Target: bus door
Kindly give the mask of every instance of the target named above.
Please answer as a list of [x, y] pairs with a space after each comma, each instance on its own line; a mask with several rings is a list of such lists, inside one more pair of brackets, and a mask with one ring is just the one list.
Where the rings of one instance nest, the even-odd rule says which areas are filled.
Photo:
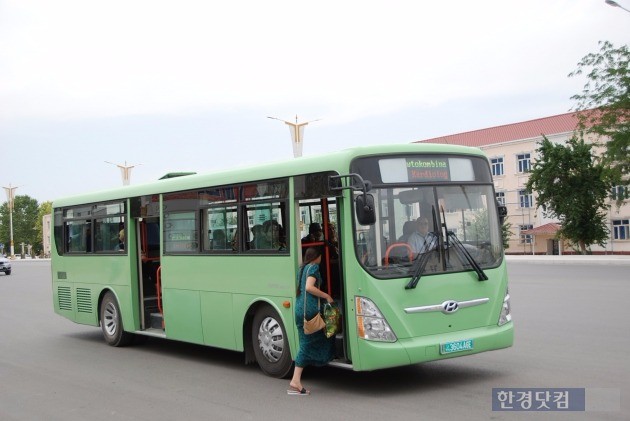
[[160, 253], [160, 234], [159, 199], [158, 195], [131, 198], [131, 212], [132, 220], [135, 225], [135, 230], [139, 247], [137, 253], [138, 275], [139, 307], [141, 326], [141, 330], [151, 330], [156, 329], [158, 333], [163, 333], [163, 319], [162, 315], [160, 277], [161, 270]]
[[334, 198], [324, 198], [314, 201], [299, 201], [300, 219], [299, 223], [300, 230], [302, 258], [308, 247], [315, 247], [320, 249], [322, 256], [322, 262], [319, 269], [323, 279], [322, 289], [327, 292], [336, 300], [341, 298], [341, 283], [339, 267], [339, 244], [338, 240], [336, 202]]
[[[297, 239], [300, 243], [300, 249], [302, 259], [307, 248], [316, 247], [320, 249], [322, 256], [320, 267], [323, 283], [321, 288], [332, 296], [335, 301], [341, 308], [342, 315], [346, 313], [343, 307], [344, 299], [344, 291], [341, 266], [343, 246], [340, 241], [341, 218], [339, 216], [338, 198], [335, 196], [336, 192], [331, 192], [328, 187], [328, 176], [337, 174], [329, 173], [320, 173], [296, 177], [295, 181], [296, 211]], [[342, 332], [336, 337], [336, 359], [345, 361], [345, 340]]]
[[139, 237], [140, 250], [139, 255], [139, 291], [141, 306], [140, 306], [142, 326], [142, 330], [153, 329], [163, 330], [163, 314], [161, 302], [161, 272], [159, 248], [159, 218], [144, 218], [137, 220], [137, 230]]

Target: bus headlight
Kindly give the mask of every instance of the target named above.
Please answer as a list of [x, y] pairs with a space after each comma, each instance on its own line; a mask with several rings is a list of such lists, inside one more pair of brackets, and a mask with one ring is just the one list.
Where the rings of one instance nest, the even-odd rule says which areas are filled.
[[498, 326], [501, 326], [511, 321], [512, 320], [511, 316], [511, 312], [510, 299], [509, 290], [506, 289], [506, 293], [504, 299], [501, 311], [498, 322]]
[[360, 338], [373, 341], [394, 342], [398, 339], [389, 325], [375, 304], [368, 298], [356, 296], [355, 301], [357, 329], [357, 333]]

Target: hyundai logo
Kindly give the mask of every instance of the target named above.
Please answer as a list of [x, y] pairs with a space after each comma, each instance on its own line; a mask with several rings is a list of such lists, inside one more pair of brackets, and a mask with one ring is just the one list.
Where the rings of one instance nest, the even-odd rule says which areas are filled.
[[455, 312], [459, 309], [459, 304], [458, 302], [453, 300], [449, 300], [442, 303], [442, 312], [445, 314], [451, 314]]

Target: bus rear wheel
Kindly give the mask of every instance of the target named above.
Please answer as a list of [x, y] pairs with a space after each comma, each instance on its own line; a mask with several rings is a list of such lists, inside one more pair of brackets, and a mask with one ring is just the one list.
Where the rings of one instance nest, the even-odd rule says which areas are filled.
[[112, 292], [107, 292], [102, 299], [100, 309], [100, 319], [103, 335], [105, 340], [108, 345], [117, 347], [127, 345], [131, 343], [133, 339], [133, 335], [124, 331], [122, 321], [119, 305], [118, 304], [116, 298]]
[[292, 367], [291, 353], [286, 335], [286, 331], [282, 321], [276, 311], [269, 307], [265, 306], [257, 310], [253, 321], [252, 330], [252, 341], [256, 360], [263, 372], [270, 376], [278, 378], [283, 378], [288, 375]]

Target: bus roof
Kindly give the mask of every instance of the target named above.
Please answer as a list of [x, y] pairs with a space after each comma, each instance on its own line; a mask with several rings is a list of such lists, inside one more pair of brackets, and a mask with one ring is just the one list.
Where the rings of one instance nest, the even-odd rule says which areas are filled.
[[278, 178], [295, 175], [327, 171], [336, 171], [343, 175], [348, 172], [350, 163], [355, 157], [385, 154], [420, 153], [471, 154], [485, 157], [484, 152], [477, 148], [454, 145], [423, 143], [412, 143], [410, 144], [398, 144], [356, 147], [325, 154], [297, 158], [276, 162], [272, 162], [250, 166], [243, 166], [228, 170], [200, 173], [189, 173], [185, 176], [165, 178], [147, 183], [131, 185], [57, 199], [53, 203], [53, 207], [68, 206], [78, 204], [117, 200], [139, 196], [189, 190], [209, 186], [217, 186], [254, 181]]

